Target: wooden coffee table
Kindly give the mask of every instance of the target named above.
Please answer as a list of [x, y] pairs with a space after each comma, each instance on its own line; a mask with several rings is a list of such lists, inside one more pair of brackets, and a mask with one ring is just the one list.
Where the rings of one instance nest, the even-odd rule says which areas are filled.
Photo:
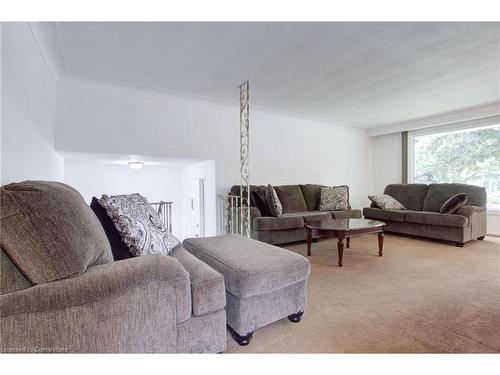
[[311, 245], [313, 236], [324, 237], [333, 237], [338, 239], [337, 243], [338, 255], [338, 263], [339, 267], [342, 267], [343, 254], [344, 248], [344, 238], [347, 242], [345, 247], [350, 248], [350, 237], [368, 233], [378, 233], [379, 256], [383, 256], [383, 241], [384, 237], [383, 228], [386, 224], [380, 221], [361, 219], [325, 219], [318, 221], [313, 221], [305, 224], [305, 228], [307, 233], [307, 255], [311, 256]]

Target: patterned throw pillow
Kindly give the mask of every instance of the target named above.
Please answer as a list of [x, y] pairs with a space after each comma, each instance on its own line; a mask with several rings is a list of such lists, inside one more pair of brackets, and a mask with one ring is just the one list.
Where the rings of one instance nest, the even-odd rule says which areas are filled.
[[270, 185], [267, 185], [266, 193], [266, 197], [267, 205], [269, 209], [271, 216], [277, 217], [281, 216], [283, 212], [283, 208], [278, 196], [273, 186], [269, 184]]
[[136, 193], [136, 194], [111, 196], [103, 195], [99, 202], [100, 205], [105, 208], [108, 215], [121, 235], [122, 239], [129, 248], [131, 253], [136, 256], [152, 254], [167, 254], [181, 243], [170, 233], [160, 220], [156, 212], [146, 199], [146, 198]]
[[404, 210], [406, 209], [401, 203], [391, 196], [386, 194], [382, 194], [378, 195], [372, 195], [368, 196], [369, 199], [373, 202], [374, 202], [377, 207], [381, 209], [392, 210]]
[[349, 191], [347, 186], [343, 185], [341, 186], [327, 187], [321, 187], [320, 194], [320, 200], [319, 211], [341, 211], [349, 210]]

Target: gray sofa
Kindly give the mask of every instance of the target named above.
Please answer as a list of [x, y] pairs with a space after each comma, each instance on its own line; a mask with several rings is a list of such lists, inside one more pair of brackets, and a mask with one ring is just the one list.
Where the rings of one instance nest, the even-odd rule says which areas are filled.
[[[365, 218], [379, 220], [387, 223], [383, 230], [393, 232], [455, 242], [457, 246], [462, 247], [466, 242], [476, 239], [483, 240], [486, 233], [486, 190], [482, 187], [463, 184], [389, 184], [383, 192], [393, 197], [405, 206], [406, 210], [383, 210], [378, 208], [372, 203], [371, 207], [362, 209]], [[453, 214], [443, 214], [439, 213], [442, 205], [452, 196], [459, 193], [468, 193], [468, 203]]]
[[[257, 240], [276, 245], [306, 240], [306, 232], [304, 226], [307, 222], [320, 220], [326, 218], [361, 218], [361, 211], [351, 209], [344, 211], [319, 211], [320, 191], [323, 185], [311, 184], [306, 184], [302, 185], [288, 185], [274, 186], [283, 208], [283, 214], [279, 217], [274, 217], [270, 216], [264, 212], [265, 208], [258, 208], [259, 203], [257, 195], [265, 197], [266, 185], [250, 185], [251, 196], [251, 237]], [[231, 188], [230, 194], [235, 195], [239, 195], [240, 191], [240, 186], [236, 185]]]
[[51, 182], [26, 181], [1, 187], [0, 222], [1, 239], [0, 352], [136, 353], [141, 352], [223, 352], [226, 347], [225, 285], [222, 275], [181, 247], [174, 250], [172, 256], [154, 255], [114, 261], [108, 240], [99, 221], [78, 192], [67, 185]]

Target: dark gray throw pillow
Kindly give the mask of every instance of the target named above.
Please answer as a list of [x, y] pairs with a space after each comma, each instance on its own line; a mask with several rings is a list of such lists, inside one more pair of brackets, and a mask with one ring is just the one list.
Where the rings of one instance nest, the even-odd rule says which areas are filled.
[[468, 194], [464, 193], [458, 193], [449, 198], [441, 207], [440, 209], [440, 213], [445, 214], [453, 214], [461, 207], [462, 207], [466, 205], [468, 201]]
[[260, 192], [256, 191], [251, 191], [251, 199], [253, 202], [253, 206], [254, 206], [259, 209], [260, 212], [262, 216], [270, 216], [269, 208], [268, 207], [265, 196], [263, 196]]
[[99, 220], [105, 232], [110, 244], [113, 255], [115, 261], [131, 258], [134, 256], [130, 251], [129, 247], [126, 245], [112, 220], [108, 215], [105, 208], [101, 206], [96, 197], [93, 197], [90, 206]]

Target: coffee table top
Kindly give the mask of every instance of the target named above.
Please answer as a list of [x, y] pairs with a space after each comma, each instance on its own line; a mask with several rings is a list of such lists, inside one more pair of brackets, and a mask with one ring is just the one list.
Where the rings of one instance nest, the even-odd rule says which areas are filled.
[[354, 231], [366, 229], [372, 229], [381, 227], [387, 224], [382, 222], [374, 220], [360, 219], [347, 218], [345, 219], [325, 219], [317, 221], [312, 221], [305, 224], [307, 228], [308, 227], [312, 229], [328, 230], [335, 231]]

